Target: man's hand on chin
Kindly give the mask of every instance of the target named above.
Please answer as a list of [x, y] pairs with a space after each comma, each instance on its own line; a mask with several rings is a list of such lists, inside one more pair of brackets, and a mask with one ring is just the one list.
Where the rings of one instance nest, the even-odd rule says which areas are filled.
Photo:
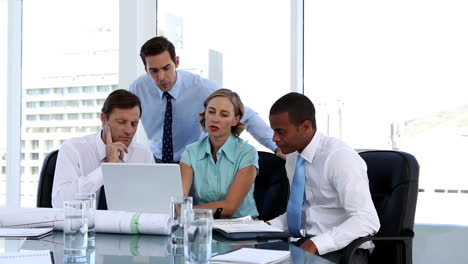
[[309, 239], [309, 240], [306, 241], [300, 245], [300, 249], [301, 248], [305, 250], [314, 254], [317, 254], [318, 252], [316, 245], [312, 242], [313, 241]]

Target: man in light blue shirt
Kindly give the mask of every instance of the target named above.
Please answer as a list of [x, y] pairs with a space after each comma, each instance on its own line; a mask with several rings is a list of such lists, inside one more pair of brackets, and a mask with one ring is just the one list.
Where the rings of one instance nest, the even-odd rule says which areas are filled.
[[[175, 49], [172, 43], [163, 37], [154, 37], [146, 42], [141, 49], [140, 56], [145, 66], [146, 74], [136, 79], [130, 86], [130, 90], [140, 98], [142, 105], [142, 113], [141, 120], [146, 133], [151, 143], [150, 149], [158, 159], [173, 162], [178, 162], [186, 146], [200, 139], [202, 132], [199, 122], [198, 113], [203, 112], [203, 102], [209, 95], [220, 88], [215, 82], [205, 79], [198, 75], [177, 69], [179, 62], [179, 57], [175, 55]], [[272, 140], [273, 132], [269, 126], [250, 108], [246, 107], [246, 112], [241, 122], [248, 124], [247, 130], [259, 143], [273, 151], [280, 157], [286, 158]], [[170, 155], [169, 159], [162, 157]]]

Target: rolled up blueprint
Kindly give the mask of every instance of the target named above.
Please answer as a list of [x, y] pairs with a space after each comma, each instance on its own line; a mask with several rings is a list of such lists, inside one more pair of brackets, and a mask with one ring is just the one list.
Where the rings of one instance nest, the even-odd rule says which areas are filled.
[[[139, 213], [120, 211], [111, 211], [97, 210], [95, 217], [95, 232], [127, 234], [146, 234], [169, 235], [172, 223], [169, 215], [164, 214]], [[0, 210], [0, 227], [52, 227], [56, 230], [63, 230], [63, 209], [57, 208], [7, 208]]]

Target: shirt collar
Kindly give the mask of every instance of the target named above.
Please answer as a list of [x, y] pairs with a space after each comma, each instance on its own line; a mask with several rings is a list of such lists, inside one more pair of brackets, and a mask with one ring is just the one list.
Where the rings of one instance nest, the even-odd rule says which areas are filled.
[[[98, 157], [102, 162], [106, 157], [106, 146], [103, 141], [101, 137], [102, 131], [103, 131], [102, 126], [101, 128], [96, 134], [96, 144], [98, 156]], [[124, 153], [123, 161], [126, 162], [127, 162], [128, 158], [128, 153]], [[129, 146], [128, 147], [129, 153], [131, 150], [131, 148], [133, 144], [133, 138]]]
[[[232, 134], [231, 134], [226, 141], [221, 147], [218, 151], [217, 153], [219, 153], [223, 152], [227, 159], [234, 163], [235, 159], [235, 150], [236, 137]], [[199, 160], [203, 159], [206, 155], [210, 155], [211, 157], [211, 146], [209, 138], [209, 136], [207, 136], [203, 139], [204, 149], [206, 151], [200, 151], [198, 156], [198, 160]]]
[[323, 133], [322, 133], [319, 131], [317, 129], [312, 139], [309, 143], [299, 155], [306, 161], [309, 163], [311, 163], [320, 145], [320, 143], [324, 137]]
[[[177, 100], [177, 99], [179, 96], [181, 88], [183, 84], [183, 81], [181, 77], [180, 79], [180, 73], [177, 69], [176, 71], [176, 81], [174, 85], [168, 92], [171, 96], [173, 99]], [[157, 89], [162, 100], [165, 100], [164, 96], [164, 92], [160, 90], [158, 86]]]

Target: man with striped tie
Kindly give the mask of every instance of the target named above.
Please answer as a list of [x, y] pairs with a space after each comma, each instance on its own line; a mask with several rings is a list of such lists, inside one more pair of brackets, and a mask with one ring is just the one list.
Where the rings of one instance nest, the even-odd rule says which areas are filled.
[[[270, 110], [270, 125], [274, 131], [273, 140], [286, 156], [286, 170], [291, 186], [291, 190], [286, 213], [270, 221], [271, 224], [288, 231], [292, 237], [299, 239], [295, 244], [307, 251], [318, 254], [339, 264], [341, 256], [341, 250], [354, 240], [360, 237], [375, 234], [380, 227], [379, 219], [372, 201], [369, 188], [366, 163], [360, 158], [357, 152], [340, 140], [335, 138], [329, 137], [317, 130], [314, 104], [305, 96], [298, 93], [289, 93], [277, 100]], [[353, 263], [367, 263], [369, 252], [375, 247], [370, 241], [360, 247], [355, 254]]]

